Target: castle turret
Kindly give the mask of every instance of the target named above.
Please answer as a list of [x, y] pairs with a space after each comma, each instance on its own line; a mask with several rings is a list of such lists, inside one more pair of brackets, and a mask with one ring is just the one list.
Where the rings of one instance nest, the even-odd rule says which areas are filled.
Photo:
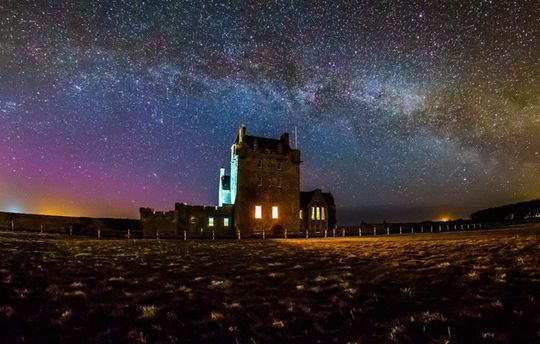
[[220, 171], [219, 179], [218, 202], [218, 206], [222, 206], [225, 204], [231, 204], [231, 193], [230, 180], [230, 176], [225, 175], [225, 168], [221, 166]]

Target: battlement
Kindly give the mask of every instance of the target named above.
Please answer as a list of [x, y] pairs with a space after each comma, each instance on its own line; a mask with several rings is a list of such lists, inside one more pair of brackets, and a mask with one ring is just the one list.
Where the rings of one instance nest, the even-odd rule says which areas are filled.
[[173, 219], [175, 215], [175, 211], [171, 210], [172, 211], [157, 211], [152, 208], [140, 208], [140, 212], [141, 220], [151, 218], [162, 218]]
[[289, 133], [284, 133], [277, 139], [263, 137], [257, 136], [247, 135], [247, 130], [245, 126], [242, 126], [239, 131], [233, 144], [233, 154], [235, 154], [242, 158], [251, 153], [262, 155], [278, 155], [286, 157], [291, 153], [296, 156], [298, 161], [300, 160], [300, 150], [291, 148], [289, 140]]

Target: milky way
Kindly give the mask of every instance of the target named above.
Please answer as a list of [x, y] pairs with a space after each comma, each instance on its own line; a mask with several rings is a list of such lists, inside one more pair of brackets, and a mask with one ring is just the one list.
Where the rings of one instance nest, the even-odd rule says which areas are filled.
[[245, 124], [251, 134], [273, 137], [298, 129], [298, 144], [303, 153], [302, 175], [303, 190], [320, 187], [335, 194], [339, 223], [367, 220], [415, 220], [445, 216], [464, 217], [481, 207], [540, 197], [540, 7], [537, 1], [362, 1], [358, 2], [262, 1], [245, 2], [175, 1], [31, 1], [5, 0], [0, 5], [0, 210], [45, 213], [137, 217], [139, 205], [168, 210], [177, 201], [199, 204], [216, 204], [219, 167], [228, 164], [231, 144], [239, 124]]

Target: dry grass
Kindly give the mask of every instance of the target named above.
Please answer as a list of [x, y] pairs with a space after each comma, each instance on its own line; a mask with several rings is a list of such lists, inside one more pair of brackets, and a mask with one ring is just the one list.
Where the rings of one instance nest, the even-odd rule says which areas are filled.
[[540, 286], [540, 227], [525, 227], [490, 232], [445, 233], [367, 238], [345, 238], [250, 241], [180, 241], [79, 239], [44, 235], [0, 233], [0, 332], [5, 342], [71, 342], [77, 339], [93, 342], [240, 342], [303, 341], [444, 343], [449, 342], [511, 342], [534, 343], [540, 340], [540, 315], [538, 301]]

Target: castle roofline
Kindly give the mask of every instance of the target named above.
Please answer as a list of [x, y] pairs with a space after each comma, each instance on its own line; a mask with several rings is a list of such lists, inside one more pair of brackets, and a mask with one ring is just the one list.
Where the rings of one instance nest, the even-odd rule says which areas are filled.
[[328, 206], [335, 206], [335, 202], [333, 197], [331, 193], [327, 192], [322, 192], [321, 189], [317, 189], [310, 191], [306, 191], [300, 192], [300, 203], [302, 207], [306, 207], [312, 200], [314, 196], [316, 193], [320, 193], [324, 199]]
[[239, 130], [236, 136], [234, 143], [238, 144], [242, 143], [247, 145], [252, 148], [256, 146], [260, 149], [264, 149], [277, 150], [281, 148], [285, 150], [290, 150], [291, 148], [289, 142], [289, 134], [284, 132], [279, 139], [270, 138], [258, 136], [251, 135], [247, 135], [247, 131], [246, 127], [242, 125]]

